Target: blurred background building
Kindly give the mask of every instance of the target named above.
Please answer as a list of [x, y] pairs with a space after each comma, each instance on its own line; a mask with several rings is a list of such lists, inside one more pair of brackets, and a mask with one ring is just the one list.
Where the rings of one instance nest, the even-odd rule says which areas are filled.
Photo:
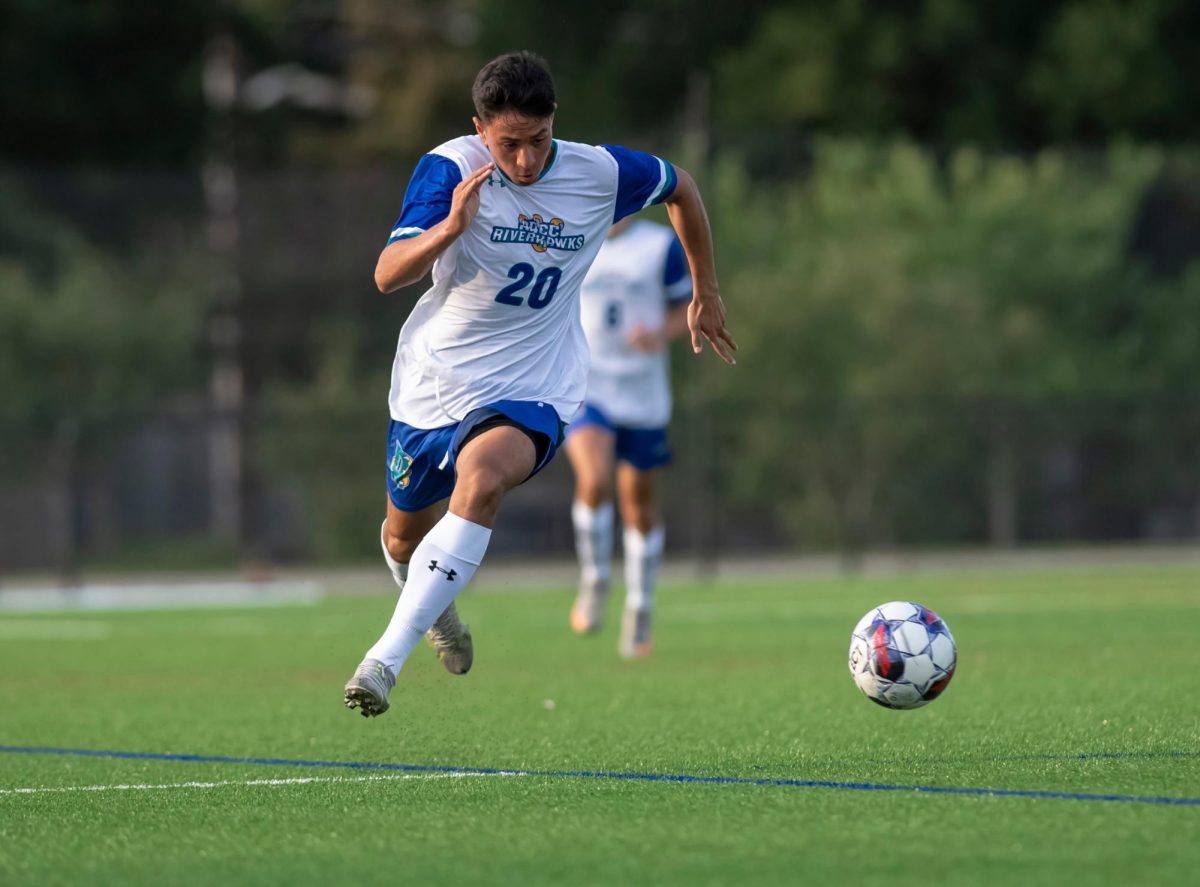
[[[1200, 6], [1188, 0], [925, 0], [750, 0], [697, 11], [673, 0], [572, 4], [527, 0], [269, 0], [59, 3], [2, 0], [0, 29], [0, 572], [352, 562], [375, 558], [382, 505], [387, 383], [396, 336], [422, 285], [381, 297], [371, 274], [420, 153], [470, 129], [469, 85], [480, 65], [498, 52], [525, 47], [546, 55], [557, 77], [559, 138], [621, 143], [665, 154], [698, 177], [710, 208], [723, 290], [742, 351], [735, 370], [678, 353], [675, 465], [666, 479], [670, 552], [705, 559], [734, 554], [1198, 539], [1200, 525]], [[570, 554], [569, 475], [563, 460], [509, 501], [493, 551], [517, 555]]]

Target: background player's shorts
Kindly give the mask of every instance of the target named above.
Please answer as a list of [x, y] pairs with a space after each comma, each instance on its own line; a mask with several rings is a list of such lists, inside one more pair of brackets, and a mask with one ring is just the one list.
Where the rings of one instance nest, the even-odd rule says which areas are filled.
[[602, 428], [614, 434], [616, 439], [615, 452], [617, 459], [628, 463], [638, 470], [646, 471], [669, 464], [671, 460], [666, 428], [633, 428], [614, 424], [605, 413], [593, 404], [587, 403], [568, 426], [568, 435], [589, 426]]
[[513, 425], [528, 434], [536, 447], [537, 461], [530, 478], [550, 463], [563, 439], [564, 426], [553, 407], [539, 402], [501, 401], [472, 411], [462, 421], [435, 429], [420, 429], [392, 419], [389, 424], [387, 451], [387, 487], [390, 500], [397, 509], [408, 512], [419, 511], [450, 496], [456, 480], [455, 464], [460, 447], [482, 426]]

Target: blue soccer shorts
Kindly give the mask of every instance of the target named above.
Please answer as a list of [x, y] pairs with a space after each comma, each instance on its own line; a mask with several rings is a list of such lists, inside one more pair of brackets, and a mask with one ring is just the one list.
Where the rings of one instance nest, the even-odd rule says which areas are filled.
[[601, 428], [615, 435], [615, 454], [617, 459], [628, 463], [638, 470], [646, 471], [667, 465], [671, 460], [666, 428], [634, 428], [614, 424], [605, 413], [593, 404], [587, 403], [568, 426], [568, 436], [583, 428], [590, 427]]
[[456, 479], [455, 463], [460, 447], [482, 426], [515, 425], [534, 441], [538, 459], [530, 478], [549, 464], [563, 440], [565, 426], [552, 406], [541, 402], [501, 401], [471, 411], [461, 422], [433, 429], [417, 428], [395, 420], [390, 420], [388, 432], [386, 481], [389, 499], [398, 510], [409, 512], [419, 511], [451, 496]]

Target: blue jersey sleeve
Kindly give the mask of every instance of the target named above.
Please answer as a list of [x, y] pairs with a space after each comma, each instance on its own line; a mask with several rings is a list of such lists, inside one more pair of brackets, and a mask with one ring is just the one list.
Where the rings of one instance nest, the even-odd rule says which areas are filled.
[[619, 146], [601, 145], [616, 160], [618, 167], [618, 190], [613, 222], [618, 221], [647, 207], [665, 201], [673, 192], [677, 183], [676, 172], [671, 164], [653, 155]]
[[395, 241], [419, 235], [448, 216], [454, 189], [463, 179], [457, 164], [445, 157], [433, 154], [425, 154], [417, 164], [406, 191], [402, 210], [387, 241], [389, 245]]
[[678, 239], [673, 237], [667, 251], [664, 265], [663, 284], [664, 290], [667, 296], [668, 304], [673, 305], [690, 300], [692, 295], [692, 286], [689, 269], [685, 254]]

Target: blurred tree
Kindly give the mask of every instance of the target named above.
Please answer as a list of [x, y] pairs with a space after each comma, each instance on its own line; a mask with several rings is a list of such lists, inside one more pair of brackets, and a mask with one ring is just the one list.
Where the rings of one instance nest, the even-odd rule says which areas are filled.
[[[5, 429], [49, 432], [75, 401], [63, 392], [82, 385], [81, 421], [138, 413], [187, 383], [201, 388], [203, 296], [186, 261], [177, 274], [153, 262], [192, 251], [159, 251], [150, 231], [179, 224], [198, 243], [197, 174], [218, 128], [202, 97], [203, 48], [216, 30], [232, 33], [241, 90], [226, 121], [239, 190], [237, 247], [228, 256], [240, 281], [241, 357], [252, 411], [279, 403], [325, 411], [378, 392], [409, 297], [380, 299], [369, 274], [417, 153], [470, 127], [469, 84], [482, 61], [503, 50], [528, 47], [548, 57], [559, 83], [561, 137], [647, 146], [697, 168], [711, 202], [721, 268], [745, 356], [734, 374], [706, 366], [680, 377], [694, 403], [717, 403], [728, 450], [739, 454], [714, 482], [745, 502], [776, 509], [798, 538], [815, 541], [1006, 539], [1029, 534], [1038, 516], [1026, 493], [1031, 434], [1044, 440], [1060, 431], [1028, 420], [1047, 403], [1150, 403], [1156, 397], [1195, 398], [1200, 310], [1193, 230], [1195, 166], [1165, 176], [1164, 158], [1149, 148], [1106, 148], [1114, 140], [1184, 142], [1200, 136], [1200, 5], [1183, 0], [1056, 0], [974, 5], [966, 0], [760, 0], [703, 10], [677, 0], [566, 6], [539, 0], [185, 0], [167, 7], [102, 0], [81, 6], [0, 0], [0, 103], [4, 116], [5, 207], [0, 208], [0, 382], [12, 387]], [[1094, 494], [1131, 501], [1163, 486], [1188, 449], [1147, 418], [1104, 422], [1071, 416], [1067, 458], [1104, 466]], [[162, 212], [141, 172], [124, 180], [32, 175], [32, 167], [176, 168], [189, 198]], [[365, 113], [317, 109], [294, 94], [268, 95], [289, 71], [375, 97]], [[1160, 452], [1162, 468], [1117, 491], [1120, 471], [1094, 453]], [[367, 509], [343, 491], [329, 513], [330, 528], [357, 526]], [[258, 455], [296, 452], [320, 465], [321, 452], [273, 437]], [[312, 497], [327, 500], [337, 482], [324, 480]], [[1082, 143], [1090, 154], [1046, 147]]]
[[1179, 136], [1190, 130], [1194, 134], [1193, 123], [1179, 113], [1188, 95], [1196, 99], [1195, 87], [1184, 80], [1185, 73], [1167, 48], [1169, 15], [1176, 4], [1155, 0], [1132, 3], [1113, 0], [1090, 0], [1064, 4], [1046, 25], [1024, 76], [1024, 90], [1042, 113], [1049, 136], [1056, 140], [1101, 140], [1119, 134], [1138, 133], [1150, 137]]
[[990, 146], [1027, 149], [1058, 141], [1101, 143], [1121, 132], [1143, 138], [1181, 140], [1200, 135], [1200, 120], [1182, 109], [1200, 105], [1200, 10], [1187, 0], [1039, 2], [1033, 0], [983, 5], [962, 0], [836, 0], [829, 2], [776, 3], [759, 18], [749, 39], [726, 50], [717, 61], [717, 122], [734, 141], [758, 130], [802, 126], [827, 132], [880, 134], [900, 130], [921, 141], [944, 147], [967, 140]]
[[47, 209], [33, 190], [14, 173], [0, 176], [5, 201], [0, 206], [0, 388], [6, 393], [0, 408], [5, 443], [34, 441], [53, 433], [64, 419], [96, 432], [110, 420], [129, 421], [158, 403], [164, 395], [189, 388], [202, 378], [199, 334], [204, 317], [203, 271], [199, 252], [186, 246], [195, 236], [184, 228], [164, 227], [135, 262], [116, 257], [81, 238], [72, 220]]
[[31, 442], [53, 436], [63, 421], [82, 429], [89, 446], [101, 444], [105, 431], [118, 432], [159, 403], [164, 395], [196, 384], [200, 362], [196, 344], [203, 316], [195, 285], [168, 285], [160, 275], [174, 276], [177, 272], [132, 271], [76, 240], [59, 256], [54, 273], [44, 279], [10, 258], [0, 257], [0, 285], [5, 297], [0, 303], [0, 385], [6, 393], [0, 415], [6, 443]]
[[364, 124], [348, 130], [330, 146], [332, 131], [310, 131], [299, 149], [307, 154], [323, 151], [338, 164], [376, 162], [400, 166], [410, 166], [419, 154], [449, 138], [470, 131], [471, 108], [469, 90], [480, 61], [475, 44], [481, 31], [475, 2], [436, 0], [348, 0], [341, 4], [341, 31], [349, 53], [344, 75], [350, 83], [369, 89], [378, 100]]
[[502, 52], [526, 48], [547, 57], [555, 76], [561, 109], [556, 119], [562, 137], [582, 141], [636, 142], [642, 146], [666, 147], [678, 141], [692, 73], [711, 70], [719, 54], [746, 39], [765, 10], [776, 4], [766, 0], [746, 0], [737, 4], [712, 4], [699, 13], [693, 4], [678, 0], [647, 2], [620, 0], [604, 4], [577, 4], [569, 6], [547, 0], [479, 0], [479, 41], [476, 51], [479, 62]]
[[585, 140], [641, 140], [662, 148], [677, 134], [689, 91], [697, 73], [714, 76], [716, 143], [741, 145], [804, 128], [840, 133], [904, 133], [940, 147], [967, 140], [990, 146], [1032, 148], [1056, 140], [1101, 143], [1118, 132], [1140, 138], [1183, 140], [1200, 136], [1200, 119], [1185, 110], [1200, 105], [1200, 7], [1188, 0], [1028, 0], [982, 5], [962, 0], [758, 0], [696, 12], [682, 0], [563, 7], [548, 0], [187, 0], [167, 5], [97, 0], [83, 7], [18, 0], [0, 0], [0, 100], [6, 127], [0, 157], [31, 164], [197, 165], [205, 147], [206, 113], [200, 86], [204, 45], [217, 27], [232, 29], [239, 43], [243, 76], [288, 63], [373, 91], [379, 103], [361, 125], [343, 115], [306, 112], [285, 105], [245, 122], [239, 143], [252, 163], [277, 163], [293, 157], [329, 165], [404, 157], [468, 126], [467, 90], [480, 63], [500, 51], [527, 47], [548, 56], [560, 86], [562, 133]]
[[139, 422], [161, 408], [167, 397], [196, 389], [203, 361], [198, 346], [204, 319], [204, 296], [197, 254], [169, 250], [165, 241], [132, 264], [101, 251], [77, 233], [73, 225], [40, 207], [20, 181], [10, 174], [0, 177], [5, 200], [0, 209], [0, 347], [0, 467], [5, 479], [39, 480], [59, 489], [66, 526], [56, 525], [52, 531], [63, 538], [64, 573], [73, 573], [82, 544], [82, 499], [92, 471]]
[[[1138, 197], [1163, 167], [1157, 151], [1115, 148], [1101, 164], [1074, 162], [1050, 151], [1027, 161], [960, 150], [943, 169], [929, 153], [903, 143], [880, 149], [839, 141], [818, 143], [812, 175], [802, 184], [756, 189], [733, 160], [721, 165], [712, 194], [712, 213], [722, 257], [723, 288], [737, 301], [737, 333], [746, 358], [734, 373], [681, 376], [681, 385], [709, 388], [724, 421], [741, 430], [737, 463], [721, 478], [729, 493], [774, 503], [800, 538], [852, 547], [865, 541], [978, 537], [989, 520], [992, 539], [1007, 543], [1020, 533], [1020, 436], [1030, 430], [1027, 407], [1116, 397], [1151, 398], [1170, 390], [1191, 391], [1200, 372], [1200, 325], [1195, 276], [1155, 283], [1123, 254]], [[922, 494], [920, 483], [930, 463], [964, 466], [963, 481], [987, 486], [949, 500], [974, 504], [962, 512], [930, 513], [925, 502], [944, 510], [948, 497]], [[899, 496], [910, 519], [904, 527], [889, 522]], [[1088, 433], [1086, 422], [1075, 421], [1076, 435]]]
[[168, 4], [101, 2], [81, 4], [40, 2], [36, 0], [3, 0], [0, 7], [0, 98], [6, 136], [0, 140], [0, 158], [40, 166], [65, 164], [162, 166], [196, 162], [203, 144], [204, 108], [198, 84], [202, 51], [208, 27], [220, 7], [205, 0], [181, 0]]

